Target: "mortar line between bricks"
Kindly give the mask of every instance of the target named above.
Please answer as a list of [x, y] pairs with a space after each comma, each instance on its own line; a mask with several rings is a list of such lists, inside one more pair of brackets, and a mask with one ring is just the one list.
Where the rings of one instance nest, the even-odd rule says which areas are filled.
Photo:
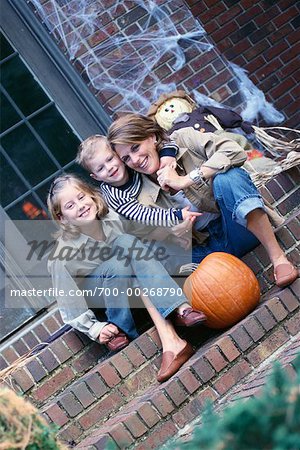
[[[132, 377], [128, 377], [120, 380], [122, 381], [112, 388], [108, 386], [108, 390], [103, 396], [99, 398], [95, 398], [95, 402], [94, 402], [77, 415], [77, 416], [70, 418], [68, 413], [62, 405], [59, 406], [67, 415], [70, 420], [58, 430], [62, 432], [69, 427], [71, 421], [76, 424], [82, 428], [79, 422], [80, 418], [91, 411], [97, 404], [97, 402], [105, 399], [113, 393], [117, 392], [121, 396], [124, 401], [122, 404], [117, 407], [107, 415], [104, 423], [108, 421], [115, 414], [116, 410], [121, 413], [125, 410], [128, 405], [135, 399], [134, 396], [126, 397], [125, 394], [119, 391], [119, 387], [125, 383], [122, 382], [125, 382]], [[95, 424], [86, 430], [83, 430], [83, 434], [81, 435], [80, 440], [84, 439], [94, 431], [99, 424]], [[151, 363], [157, 357], [156, 353], [152, 358], [145, 361], [138, 369], [133, 375], [137, 374], [145, 367]], [[68, 393], [70, 393], [72, 384], [68, 386]], [[81, 405], [80, 400], [73, 394], [76, 400]], [[64, 392], [62, 392], [58, 401], [63, 397]], [[102, 378], [100, 372], [98, 377]], [[154, 385], [150, 385], [149, 388], [150, 388]], [[113, 366], [116, 371], [117, 369]], [[104, 380], [102, 381], [106, 384]]]
[[[289, 341], [282, 346], [271, 355], [264, 361], [255, 369], [244, 378], [241, 380], [242, 384], [246, 384], [253, 377], [258, 374], [262, 371], [271, 363], [276, 359], [279, 354], [284, 352], [286, 348], [291, 346], [295, 341], [299, 340], [300, 332], [296, 335], [291, 337]], [[179, 439], [184, 436], [191, 433], [195, 426], [199, 425], [200, 421], [199, 422], [199, 417], [197, 417], [178, 431], [177, 436], [173, 439]], [[220, 406], [225, 404], [227, 399], [231, 396], [232, 392], [234, 392], [236, 385], [233, 385], [225, 395], [220, 398], [217, 398], [214, 403], [214, 410], [216, 406]], [[170, 439], [161, 448], [162, 450], [170, 445]], [[298, 356], [296, 354], [293, 360]]]

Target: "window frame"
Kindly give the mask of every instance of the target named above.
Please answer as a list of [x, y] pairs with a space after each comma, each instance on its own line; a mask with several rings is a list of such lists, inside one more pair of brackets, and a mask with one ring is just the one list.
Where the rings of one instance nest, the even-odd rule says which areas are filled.
[[2, 0], [0, 20], [0, 27], [3, 32], [16, 48], [24, 62], [36, 77], [60, 111], [65, 119], [82, 140], [93, 134], [105, 134], [111, 122], [110, 117], [89, 89], [83, 80], [47, 32], [27, 3], [22, 0]]

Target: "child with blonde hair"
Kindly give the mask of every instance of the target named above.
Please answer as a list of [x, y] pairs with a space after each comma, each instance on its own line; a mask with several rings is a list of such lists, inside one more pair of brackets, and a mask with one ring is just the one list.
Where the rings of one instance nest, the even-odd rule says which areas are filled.
[[[191, 308], [182, 291], [169, 275], [161, 264], [154, 257], [142, 258], [143, 252], [149, 254], [149, 249], [133, 236], [124, 233], [121, 222], [114, 212], [109, 211], [99, 192], [75, 175], [67, 174], [56, 178], [50, 189], [47, 202], [51, 214], [59, 228], [58, 245], [53, 256], [49, 261], [49, 267], [55, 291], [59, 293], [57, 301], [64, 322], [86, 334], [92, 339], [111, 346], [115, 351], [128, 344], [128, 340], [136, 337], [137, 333], [130, 309], [129, 298], [133, 292], [138, 292], [156, 327], [162, 343], [163, 351], [162, 364], [157, 377], [158, 381], [164, 381], [174, 374], [193, 353], [191, 345], [178, 336], [169, 318], [171, 314], [176, 325], [192, 326], [202, 323], [205, 319], [204, 314]], [[98, 320], [93, 309], [99, 308], [102, 304], [105, 308], [107, 320], [102, 322]], [[84, 297], [84, 293], [93, 292], [92, 298]], [[139, 259], [132, 250], [139, 248]], [[80, 289], [83, 282], [86, 290]]]

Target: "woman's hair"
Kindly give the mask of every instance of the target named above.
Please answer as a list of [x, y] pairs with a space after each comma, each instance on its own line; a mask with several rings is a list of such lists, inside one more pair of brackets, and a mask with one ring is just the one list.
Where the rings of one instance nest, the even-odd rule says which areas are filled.
[[115, 144], [132, 144], [141, 142], [153, 135], [156, 135], [157, 145], [157, 150], [160, 151], [164, 143], [170, 141], [170, 139], [165, 130], [149, 117], [138, 114], [131, 113], [123, 116], [114, 121], [109, 128], [107, 137], [110, 144], [115, 151]]
[[48, 193], [47, 202], [48, 208], [52, 218], [60, 227], [60, 231], [57, 236], [62, 236], [63, 239], [77, 238], [80, 234], [80, 230], [79, 227], [61, 221], [62, 214], [59, 193], [61, 193], [66, 186], [70, 184], [91, 197], [95, 203], [97, 208], [97, 218], [100, 219], [104, 217], [108, 214], [108, 208], [99, 191], [95, 188], [74, 174], [65, 174], [56, 178], [53, 182]]

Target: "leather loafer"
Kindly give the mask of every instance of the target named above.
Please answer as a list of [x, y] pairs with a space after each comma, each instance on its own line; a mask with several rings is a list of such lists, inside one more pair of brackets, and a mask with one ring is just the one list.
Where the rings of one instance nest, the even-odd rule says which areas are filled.
[[191, 327], [199, 325], [206, 321], [206, 317], [204, 313], [200, 311], [195, 310], [192, 308], [186, 308], [181, 315], [177, 310], [174, 314], [174, 318], [173, 322], [176, 326], [180, 326]]
[[163, 382], [167, 380], [178, 371], [181, 366], [195, 353], [190, 343], [186, 343], [185, 347], [176, 355], [172, 351], [163, 352], [162, 357], [162, 361], [160, 369], [157, 376], [157, 382]]
[[298, 271], [291, 263], [289, 264], [281, 264], [276, 267], [274, 271], [274, 276], [276, 283], [278, 287], [282, 288], [286, 287], [292, 283], [297, 279], [298, 275]]
[[107, 346], [110, 351], [118, 351], [124, 348], [129, 344], [129, 340], [127, 336], [123, 332], [119, 332], [118, 334], [113, 337], [112, 338], [109, 342], [106, 343]]

